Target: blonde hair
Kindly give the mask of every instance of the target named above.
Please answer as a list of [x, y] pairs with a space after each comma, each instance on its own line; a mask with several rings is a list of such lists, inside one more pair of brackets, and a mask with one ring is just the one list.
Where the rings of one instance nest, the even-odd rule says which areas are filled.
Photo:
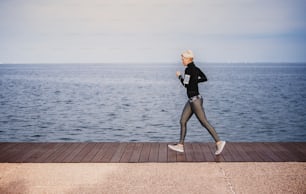
[[191, 50], [187, 50], [185, 51], [180, 55], [185, 58], [189, 58], [193, 59], [194, 57], [194, 55], [192, 51]]

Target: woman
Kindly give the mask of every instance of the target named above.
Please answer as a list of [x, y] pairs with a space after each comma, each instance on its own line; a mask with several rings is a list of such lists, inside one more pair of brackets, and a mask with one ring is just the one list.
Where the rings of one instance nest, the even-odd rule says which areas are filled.
[[219, 155], [222, 151], [226, 143], [225, 141], [221, 141], [217, 134], [215, 130], [210, 124], [207, 120], [204, 110], [203, 105], [203, 99], [198, 90], [198, 83], [208, 81], [205, 75], [199, 68], [195, 66], [194, 61], [193, 63], [194, 55], [191, 50], [186, 50], [188, 51], [183, 52], [181, 56], [183, 65], [186, 67], [184, 77], [182, 76], [180, 72], [176, 72], [176, 75], [187, 90], [188, 101], [186, 103], [181, 116], [180, 123], [181, 126], [180, 139], [179, 143], [174, 145], [168, 145], [169, 148], [175, 151], [184, 152], [184, 140], [186, 135], [187, 127], [187, 122], [194, 113], [199, 121], [203, 127], [205, 127], [214, 139], [216, 143], [216, 149], [215, 155]]

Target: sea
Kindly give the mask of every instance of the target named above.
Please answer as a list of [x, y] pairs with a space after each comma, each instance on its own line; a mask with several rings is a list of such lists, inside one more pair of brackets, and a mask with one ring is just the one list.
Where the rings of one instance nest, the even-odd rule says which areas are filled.
[[[187, 99], [186, 90], [181, 84], [175, 75], [176, 71], [184, 72], [184, 67], [179, 63], [154, 63], [150, 64], [116, 63], [103, 63], [99, 64], [0, 64], [0, 142], [178, 142], [180, 133], [180, 116]], [[209, 81], [199, 84], [199, 89], [204, 101], [204, 109], [209, 122], [213, 125], [222, 140], [234, 142], [306, 142], [306, 63], [195, 63], [206, 75]], [[187, 124], [186, 142], [214, 142], [206, 129], [202, 126], [194, 115]]]

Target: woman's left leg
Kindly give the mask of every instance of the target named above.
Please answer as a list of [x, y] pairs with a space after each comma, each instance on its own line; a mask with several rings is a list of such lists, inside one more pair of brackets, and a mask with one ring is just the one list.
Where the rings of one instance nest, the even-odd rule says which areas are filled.
[[220, 140], [220, 139], [217, 133], [213, 127], [208, 121], [205, 114], [203, 106], [203, 98], [200, 98], [195, 100], [190, 103], [192, 111], [196, 116], [202, 125], [202, 126], [206, 128], [212, 137], [214, 138], [215, 142], [219, 142]]

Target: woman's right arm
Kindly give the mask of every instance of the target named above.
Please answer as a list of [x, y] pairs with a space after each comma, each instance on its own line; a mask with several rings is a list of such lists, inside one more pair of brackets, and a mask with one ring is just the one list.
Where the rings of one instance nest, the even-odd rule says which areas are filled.
[[184, 86], [185, 86], [184, 81], [184, 80], [183, 76], [182, 76], [180, 71], [178, 71], [177, 70], [176, 75], [182, 84]]

